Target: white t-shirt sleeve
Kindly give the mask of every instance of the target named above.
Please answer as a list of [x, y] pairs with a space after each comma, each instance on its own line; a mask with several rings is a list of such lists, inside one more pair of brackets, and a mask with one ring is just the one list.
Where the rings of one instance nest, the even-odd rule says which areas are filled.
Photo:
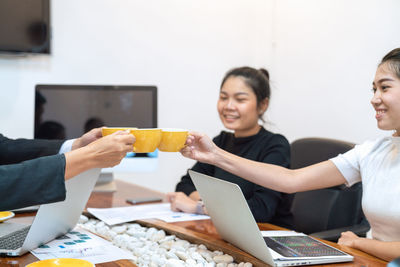
[[59, 154], [61, 154], [71, 151], [73, 142], [76, 140], [74, 139], [68, 139], [70, 140], [66, 140], [62, 145], [59, 151]]
[[355, 146], [355, 148], [343, 154], [339, 154], [337, 157], [330, 159], [335, 165], [339, 170], [346, 180], [346, 185], [350, 187], [351, 186], [356, 183], [361, 181], [360, 167], [359, 160], [359, 156], [358, 149], [359, 151], [359, 146]]

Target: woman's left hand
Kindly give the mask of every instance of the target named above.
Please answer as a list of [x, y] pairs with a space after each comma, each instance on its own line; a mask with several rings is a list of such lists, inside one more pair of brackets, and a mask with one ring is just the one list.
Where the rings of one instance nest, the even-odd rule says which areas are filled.
[[190, 213], [196, 213], [197, 202], [188, 197], [185, 193], [181, 192], [172, 192], [167, 194], [168, 201], [171, 203], [171, 210], [176, 211]]
[[351, 231], [341, 232], [341, 237], [339, 238], [338, 243], [339, 245], [343, 245], [355, 248], [355, 242], [361, 237], [359, 237], [352, 232]]

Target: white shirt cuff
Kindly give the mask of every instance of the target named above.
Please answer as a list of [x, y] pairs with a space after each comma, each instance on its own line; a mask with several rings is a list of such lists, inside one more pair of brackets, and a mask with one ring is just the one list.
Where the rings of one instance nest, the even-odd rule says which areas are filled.
[[61, 154], [71, 151], [73, 142], [77, 139], [70, 139], [66, 141], [62, 144], [62, 145], [59, 151], [59, 154]]

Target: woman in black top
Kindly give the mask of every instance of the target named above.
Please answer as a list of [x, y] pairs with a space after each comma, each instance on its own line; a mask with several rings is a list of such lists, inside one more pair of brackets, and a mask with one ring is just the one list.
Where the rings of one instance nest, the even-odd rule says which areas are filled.
[[[226, 74], [222, 82], [217, 106], [220, 118], [225, 127], [234, 133], [223, 131], [213, 139], [214, 143], [221, 148], [241, 157], [261, 162], [270, 163], [286, 167], [290, 166], [290, 147], [286, 138], [281, 135], [272, 133], [264, 129], [258, 122], [268, 107], [270, 96], [269, 76], [267, 71], [263, 69], [258, 70], [248, 67], [234, 68]], [[261, 222], [268, 222], [287, 227], [291, 226], [290, 204], [285, 194], [264, 188], [225, 171], [212, 165], [197, 162], [192, 168], [192, 170], [238, 184], [243, 192], [256, 221]], [[189, 175], [187, 173], [176, 186], [176, 193], [168, 193], [172, 209], [178, 211], [202, 213], [200, 197]]]

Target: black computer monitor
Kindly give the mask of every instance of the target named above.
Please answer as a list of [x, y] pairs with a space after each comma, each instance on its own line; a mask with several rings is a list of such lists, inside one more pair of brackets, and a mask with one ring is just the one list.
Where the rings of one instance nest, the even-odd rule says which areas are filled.
[[35, 138], [58, 139], [67, 139], [76, 138], [93, 128], [101, 126], [116, 127], [126, 127], [153, 128], [157, 127], [157, 88], [154, 86], [115, 86], [93, 85], [36, 85], [35, 113]]

